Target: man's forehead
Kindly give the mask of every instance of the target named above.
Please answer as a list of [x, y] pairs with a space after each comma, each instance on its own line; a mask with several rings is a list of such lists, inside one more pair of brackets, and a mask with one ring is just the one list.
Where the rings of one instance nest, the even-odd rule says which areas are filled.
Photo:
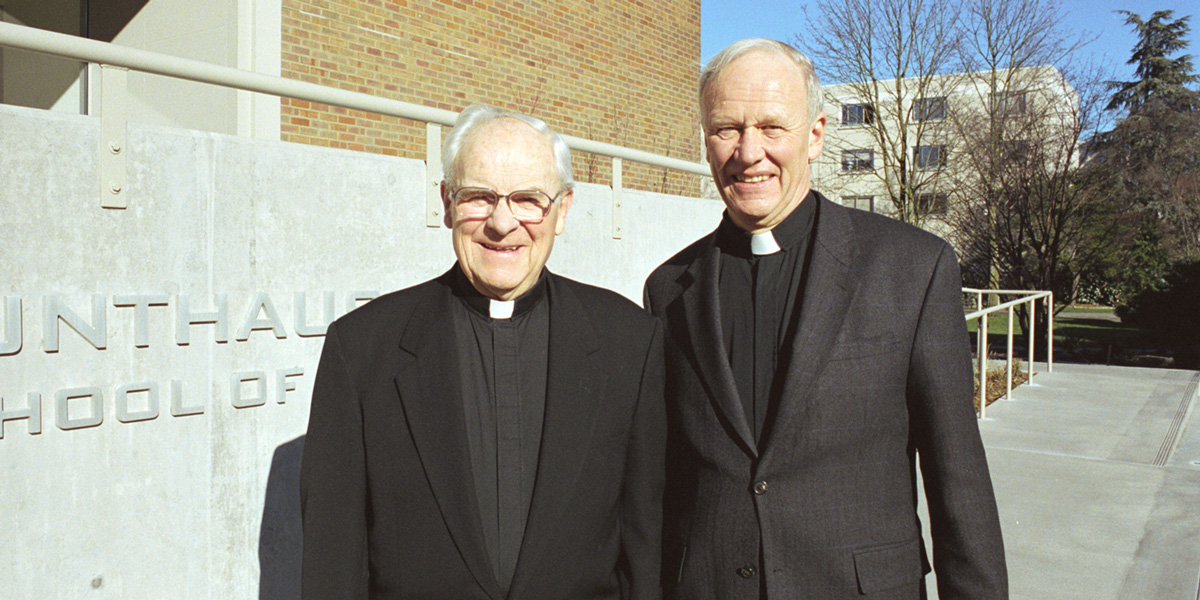
[[472, 182], [478, 184], [499, 185], [503, 182], [492, 180], [515, 178], [526, 180], [532, 178], [555, 178], [555, 161], [552, 145], [546, 137], [522, 121], [505, 118], [490, 122], [482, 126], [464, 142], [465, 146], [460, 159], [463, 183]]
[[502, 145], [517, 142], [537, 148], [549, 145], [548, 139], [530, 125], [517, 119], [506, 117], [496, 119], [481, 125], [463, 142], [470, 149], [480, 146]]
[[801, 107], [806, 103], [804, 78], [800, 68], [787, 57], [765, 52], [754, 52], [734, 59], [709, 86], [705, 94], [708, 113], [716, 112], [731, 104], [739, 103]]
[[527, 124], [518, 120], [505, 118], [496, 120], [483, 125], [464, 142], [464, 154], [475, 160], [487, 160], [502, 157], [524, 157], [530, 160], [553, 161], [553, 148], [547, 138]]
[[765, 101], [759, 102], [719, 102], [715, 104], [708, 110], [706, 122], [711, 125], [731, 124], [762, 125], [787, 125], [803, 118], [803, 103], [792, 101], [779, 102]]

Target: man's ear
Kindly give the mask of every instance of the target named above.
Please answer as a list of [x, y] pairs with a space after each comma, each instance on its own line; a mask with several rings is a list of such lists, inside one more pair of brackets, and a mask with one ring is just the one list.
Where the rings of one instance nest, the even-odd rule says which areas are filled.
[[451, 210], [450, 193], [449, 188], [444, 180], [440, 185], [440, 193], [443, 205], [443, 223], [448, 228], [453, 228], [453, 222]]
[[817, 117], [811, 125], [810, 130], [808, 153], [808, 158], [809, 162], [815, 161], [822, 152], [827, 121], [827, 115], [822, 111]]
[[555, 235], [559, 235], [563, 232], [565, 225], [565, 220], [568, 212], [573, 202], [573, 190], [567, 190], [559, 201], [560, 205], [558, 208], [555, 225]]

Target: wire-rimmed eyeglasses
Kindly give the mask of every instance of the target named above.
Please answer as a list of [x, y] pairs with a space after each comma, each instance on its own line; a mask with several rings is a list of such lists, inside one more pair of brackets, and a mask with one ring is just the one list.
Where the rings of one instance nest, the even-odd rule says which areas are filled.
[[485, 219], [490, 217], [501, 199], [505, 199], [511, 213], [516, 220], [523, 223], [536, 224], [544, 220], [554, 202], [562, 196], [562, 191], [553, 197], [539, 190], [520, 190], [501, 195], [492, 190], [485, 188], [464, 187], [451, 192], [450, 197], [460, 216], [469, 219]]

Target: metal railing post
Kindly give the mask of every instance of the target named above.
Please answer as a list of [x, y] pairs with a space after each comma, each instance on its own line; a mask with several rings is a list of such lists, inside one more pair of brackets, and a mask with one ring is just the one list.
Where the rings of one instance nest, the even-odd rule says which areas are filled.
[[988, 316], [985, 312], [981, 317], [977, 328], [979, 372], [979, 384], [980, 418], [985, 418], [986, 413], [987, 357], [987, 346]]
[[99, 174], [99, 199], [102, 208], [123, 209], [128, 208], [127, 169], [127, 127], [128, 69], [105, 64], [100, 64], [100, 127], [98, 168]]
[[1027, 356], [1029, 381], [1032, 382], [1035, 351], [1035, 323], [1037, 298], [1033, 298], [1030, 302], [1027, 327], [1028, 352]]
[[1014, 306], [1009, 306], [1007, 313], [1007, 344], [1006, 367], [1006, 389], [1005, 400], [1011, 400], [1013, 373], [1013, 328]]
[[1047, 298], [1047, 372], [1053, 372], [1053, 340], [1054, 318], [1054, 297], [1052, 291]]
[[622, 199], [623, 177], [623, 166], [622, 159], [613, 157], [612, 162], [612, 239], [621, 239], [623, 234], [623, 206]]
[[426, 123], [426, 226], [432, 228], [442, 227], [443, 219], [442, 213], [444, 209], [441, 197], [440, 184], [444, 175], [441, 157], [441, 126], [436, 123]]

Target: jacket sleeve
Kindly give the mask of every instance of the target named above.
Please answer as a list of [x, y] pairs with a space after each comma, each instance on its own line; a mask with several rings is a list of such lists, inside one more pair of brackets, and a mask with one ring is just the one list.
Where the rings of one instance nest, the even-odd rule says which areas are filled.
[[911, 355], [907, 391], [911, 417], [910, 434], [919, 458], [929, 512], [934, 567], [940, 599], [1003, 599], [1008, 597], [1005, 558], [996, 503], [972, 401], [973, 382], [968, 336], [963, 316], [959, 268], [953, 250], [943, 244], [922, 305]]
[[366, 521], [366, 480], [361, 407], [342, 350], [335, 322], [328, 329], [314, 384], [307, 434], [305, 438], [300, 480], [301, 505], [303, 524], [302, 595], [305, 599], [350, 598], [366, 599], [368, 595]]
[[662, 505], [666, 427], [664, 392], [663, 335], [661, 323], [655, 318], [650, 342], [644, 361], [639, 392], [626, 459], [625, 472], [621, 495], [621, 546], [622, 600], [656, 600], [661, 598], [660, 576], [662, 522]]

